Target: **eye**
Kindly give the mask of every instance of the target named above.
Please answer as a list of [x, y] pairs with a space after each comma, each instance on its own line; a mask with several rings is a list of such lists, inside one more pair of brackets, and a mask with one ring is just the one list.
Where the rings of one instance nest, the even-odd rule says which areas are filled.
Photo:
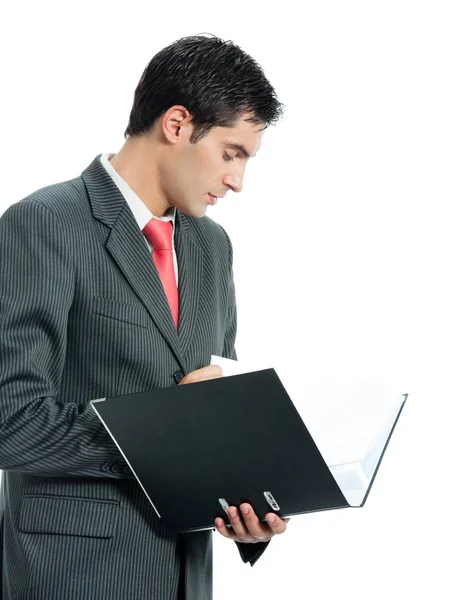
[[227, 161], [233, 161], [234, 159], [234, 157], [229, 156], [226, 152], [223, 156], [224, 160]]

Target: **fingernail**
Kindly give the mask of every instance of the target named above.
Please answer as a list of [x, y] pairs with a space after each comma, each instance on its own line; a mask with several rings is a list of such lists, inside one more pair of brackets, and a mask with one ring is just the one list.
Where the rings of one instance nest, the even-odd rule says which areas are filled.
[[276, 520], [277, 519], [273, 516], [270, 516], [268, 519], [269, 523], [271, 523], [271, 524], [275, 522]]
[[247, 515], [249, 513], [249, 509], [246, 507], [244, 508], [242, 508], [241, 511], [244, 515]]
[[233, 519], [237, 514], [237, 512], [235, 508], [229, 508], [228, 512], [229, 516], [231, 516]]
[[218, 528], [222, 526], [222, 521], [220, 520], [216, 520], [216, 525]]

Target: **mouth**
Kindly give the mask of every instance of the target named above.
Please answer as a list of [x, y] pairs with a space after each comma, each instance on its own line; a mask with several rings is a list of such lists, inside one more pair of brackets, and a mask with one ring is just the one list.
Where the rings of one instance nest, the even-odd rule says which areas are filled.
[[217, 197], [214, 196], [209, 193], [208, 192], [209, 204], [211, 205], [215, 205], [217, 202]]

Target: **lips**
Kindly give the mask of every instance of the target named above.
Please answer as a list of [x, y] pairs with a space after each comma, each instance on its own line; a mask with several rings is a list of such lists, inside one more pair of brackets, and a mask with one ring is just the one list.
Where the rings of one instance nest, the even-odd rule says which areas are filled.
[[209, 204], [213, 205], [217, 203], [217, 198], [214, 196], [208, 193], [209, 200]]

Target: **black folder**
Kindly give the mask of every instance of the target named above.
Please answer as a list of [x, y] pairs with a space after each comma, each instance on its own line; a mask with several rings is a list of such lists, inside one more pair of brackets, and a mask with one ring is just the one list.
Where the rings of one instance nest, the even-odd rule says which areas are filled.
[[[162, 522], [170, 531], [182, 533], [214, 528], [215, 516], [228, 520], [224, 510], [229, 505], [238, 506], [244, 502], [249, 502], [262, 522], [269, 511], [284, 517], [315, 511], [344, 508], [350, 505], [274, 369], [258, 371], [178, 386], [95, 400], [91, 404], [118, 447]], [[391, 435], [407, 398], [405, 393], [390, 427], [360, 506], [364, 504]]]

